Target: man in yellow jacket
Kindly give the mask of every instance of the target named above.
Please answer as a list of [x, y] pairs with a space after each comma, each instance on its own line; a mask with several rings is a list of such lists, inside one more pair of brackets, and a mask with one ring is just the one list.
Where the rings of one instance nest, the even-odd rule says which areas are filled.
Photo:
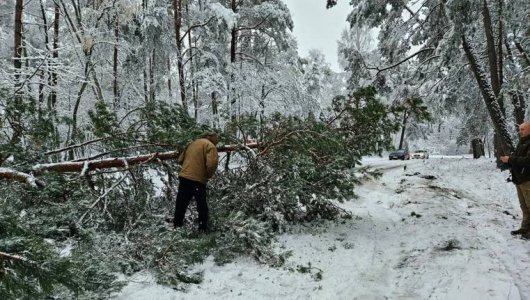
[[208, 207], [206, 199], [206, 183], [214, 174], [217, 168], [218, 162], [218, 154], [216, 145], [218, 141], [218, 136], [214, 133], [209, 133], [206, 137], [197, 139], [188, 145], [178, 158], [178, 162], [182, 167], [179, 177], [179, 184], [173, 223], [175, 228], [183, 226], [184, 218], [187, 208], [192, 197], [196, 199], [198, 213], [199, 225], [199, 231], [208, 231]]

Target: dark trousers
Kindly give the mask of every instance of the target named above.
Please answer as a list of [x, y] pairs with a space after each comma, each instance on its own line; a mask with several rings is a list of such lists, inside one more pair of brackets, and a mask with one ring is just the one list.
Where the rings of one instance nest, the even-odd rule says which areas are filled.
[[181, 177], [179, 177], [179, 184], [174, 215], [174, 226], [179, 227], [183, 226], [184, 218], [186, 211], [192, 197], [196, 199], [198, 213], [199, 225], [199, 230], [206, 230], [208, 221], [208, 206], [206, 200], [206, 184]]

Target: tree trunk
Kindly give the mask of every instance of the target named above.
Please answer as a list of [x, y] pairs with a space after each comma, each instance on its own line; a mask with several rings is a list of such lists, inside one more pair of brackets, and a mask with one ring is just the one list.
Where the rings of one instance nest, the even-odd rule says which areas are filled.
[[212, 107], [213, 123], [213, 128], [219, 128], [219, 118], [218, 109], [217, 96], [217, 92], [213, 91], [211, 94]]
[[263, 136], [265, 117], [265, 99], [267, 95], [265, 91], [265, 85], [263, 84], [262, 86], [260, 103], [259, 104], [260, 108], [259, 117], [259, 141], [263, 141]]
[[[235, 23], [234, 26], [231, 30], [230, 53], [231, 70], [228, 95], [229, 99], [228, 103], [230, 106], [229, 110], [231, 115], [231, 120], [235, 122], [237, 113], [236, 110], [236, 96], [234, 84], [235, 76], [234, 71], [235, 73], [235, 67], [237, 47], [238, 33], [237, 25]], [[238, 13], [238, 5], [239, 3], [235, 0], [231, 0], [231, 8], [233, 13], [236, 14]]]
[[404, 141], [404, 139], [406, 127], [408, 116], [408, 114], [406, 110], [404, 112], [402, 126], [401, 134], [400, 138], [399, 147], [398, 149], [403, 149]]
[[151, 57], [149, 59], [149, 96], [151, 103], [154, 103], [156, 99], [155, 100], [156, 95], [156, 91], [154, 79], [154, 71], [155, 67], [154, 66], [156, 57], [155, 56], [155, 51], [153, 48]]
[[[23, 4], [23, 0], [16, 0], [15, 9], [14, 44], [14, 54], [13, 58], [14, 70], [15, 105], [19, 105], [23, 101], [21, 89], [22, 89], [22, 82], [20, 77], [22, 66], [22, 62], [21, 60], [23, 51], [22, 40], [22, 32], [23, 28], [22, 24]], [[19, 142], [23, 131], [21, 120], [20, 112], [15, 110], [9, 109], [6, 114], [10, 122], [11, 127], [13, 131], [13, 134], [10, 141], [13, 145]], [[0, 162], [3, 162], [3, 157], [0, 157]]]
[[60, 8], [57, 2], [54, 9], [54, 27], [53, 25], [54, 30], [52, 56], [53, 60], [52, 61], [51, 81], [50, 84], [51, 90], [48, 99], [48, 108], [51, 110], [55, 110], [57, 101], [57, 88], [58, 78], [57, 69], [59, 53], [58, 54], [59, 44], [59, 30], [60, 12]]
[[171, 71], [171, 62], [168, 54], [167, 61], [168, 78], [167, 82], [168, 88], [168, 92], [169, 98], [172, 98], [172, 88]]
[[498, 28], [497, 32], [498, 38], [498, 42], [497, 47], [498, 51], [498, 60], [497, 58], [498, 66], [498, 67], [499, 88], [502, 89], [503, 81], [503, 71], [504, 67], [503, 56], [503, 48], [502, 50], [503, 42], [503, 35], [504, 37], [503, 28], [503, 18], [502, 20], [503, 12], [503, 8], [502, 1], [504, 0], [498, 0]]
[[523, 61], [526, 66], [526, 67], [530, 67], [530, 59], [528, 55], [520, 43], [516, 41], [515, 44], [516, 47], [520, 53]]
[[521, 125], [524, 121], [525, 112], [526, 108], [525, 102], [523, 94], [519, 91], [515, 90], [513, 90], [509, 92], [509, 93], [514, 109], [514, 116], [516, 123], [516, 125]]
[[[177, 159], [180, 153], [177, 151], [168, 151], [170, 152], [153, 153], [128, 157], [110, 158], [106, 159], [75, 162], [69, 162], [45, 164], [39, 164], [32, 167], [32, 174], [24, 173], [13, 169], [5, 168], [0, 168], [0, 179], [5, 179], [27, 183], [35, 187], [44, 185], [45, 184], [34, 177], [40, 175], [45, 172], [74, 173], [85, 173], [96, 170], [114, 168], [126, 168], [142, 164], [167, 160], [173, 160]], [[261, 146], [256, 143], [242, 145], [226, 145], [217, 147], [218, 152], [226, 152], [229, 154], [234, 151], [239, 151], [245, 149], [256, 149]]]
[[[189, 61], [190, 65], [189, 69], [190, 71], [190, 80], [192, 91], [192, 100], [194, 108], [194, 119], [197, 120], [198, 116], [199, 109], [198, 105], [199, 105], [198, 101], [196, 81], [194, 77], [195, 69], [193, 55], [193, 51], [192, 36], [191, 32], [189, 32], [187, 38], [188, 36], [189, 54]], [[187, 0], [186, 5], [186, 12], [188, 17], [188, 21], [190, 18], [189, 3]]]
[[14, 36], [14, 53], [13, 60], [15, 72], [15, 89], [19, 89], [21, 84], [20, 79], [20, 75], [22, 64], [21, 58], [23, 49], [22, 48], [22, 22], [23, 4], [23, 0], [16, 0], [15, 9], [15, 13]]
[[[75, 138], [77, 134], [77, 115], [80, 104], [84, 91], [86, 88], [88, 84], [89, 78], [88, 79], [89, 73], [89, 66], [87, 62], [85, 65], [85, 77], [80, 89], [78, 92], [72, 115], [72, 131], [71, 129], [70, 135], [67, 141], [67, 145], [73, 144], [75, 142]], [[74, 155], [72, 150], [70, 153], [69, 151], [69, 159], [73, 159]]]
[[172, 2], [174, 13], [174, 24], [176, 37], [177, 57], [177, 65], [179, 80], [180, 93], [181, 101], [183, 107], [187, 112], [188, 108], [186, 97], [185, 82], [184, 74], [183, 55], [182, 39], [181, 37], [182, 19], [182, 0], [173, 0]]
[[147, 68], [144, 64], [143, 69], [143, 84], [144, 96], [144, 100], [145, 104], [149, 103], [149, 96], [148, 83], [148, 79]]
[[[51, 77], [49, 73], [51, 68], [49, 59], [46, 61], [48, 73], [48, 77], [46, 76], [46, 72], [41, 68], [40, 75], [38, 97], [39, 106], [38, 109], [39, 117], [43, 116], [42, 115], [42, 110], [44, 101], [45, 87], [45, 82], [48, 81], [48, 83], [51, 87]], [[43, 27], [46, 30], [43, 30], [44, 34], [44, 45], [47, 51], [50, 52], [49, 43], [48, 29], [48, 24], [45, 10], [43, 0], [41, 0], [39, 4], [40, 4], [40, 8], [42, 17]]]
[[462, 37], [462, 45], [466, 55], [466, 57], [470, 64], [471, 69], [476, 79], [483, 98], [494, 127], [495, 131], [499, 136], [501, 140], [497, 154], [508, 154], [512, 152], [514, 148], [511, 136], [508, 130], [504, 115], [494, 93], [486, 75], [483, 69], [479, 64], [478, 57], [464, 35]]
[[118, 109], [119, 105], [119, 100], [118, 77], [118, 55], [119, 33], [119, 17], [117, 13], [116, 15], [114, 33], [115, 41], [113, 55], [113, 107], [115, 111]]
[[[153, 153], [128, 157], [123, 157], [86, 161], [43, 164], [36, 165], [32, 168], [34, 175], [39, 175], [46, 171], [51, 171], [64, 173], [71, 172], [86, 172], [95, 170], [122, 167], [128, 167], [144, 163], [155, 162], [159, 160], [164, 160], [177, 159], [180, 153], [177, 151], [167, 151], [169, 152]], [[226, 145], [217, 147], [218, 152], [225, 152], [229, 153], [233, 151], [236, 151], [247, 148], [256, 149], [259, 145], [256, 143], [250, 143], [243, 147], [239, 145]]]
[[476, 159], [481, 158], [479, 157], [484, 156], [484, 147], [481, 139], [479, 138], [474, 138], [471, 143], [473, 155], [473, 158]]
[[[498, 59], [497, 52], [495, 48], [495, 43], [493, 34], [493, 30], [491, 18], [487, 4], [487, 0], [483, 0], [483, 12], [482, 10], [483, 17], [484, 31], [485, 31], [487, 46], [487, 53], [489, 65], [490, 72], [491, 86], [493, 90], [495, 96], [498, 98], [500, 94], [499, 68], [497, 60]], [[503, 105], [499, 103], [502, 112], [504, 112]]]
[[38, 95], [38, 114], [40, 118], [42, 115], [42, 108], [44, 101], [44, 83], [46, 80], [45, 70], [41, 70], [39, 74], [39, 78]]

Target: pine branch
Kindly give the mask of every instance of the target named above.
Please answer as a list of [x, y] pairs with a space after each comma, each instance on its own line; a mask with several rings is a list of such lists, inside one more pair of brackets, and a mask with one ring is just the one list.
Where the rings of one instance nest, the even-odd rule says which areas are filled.
[[376, 67], [369, 67], [365, 65], [365, 68], [371, 70], [377, 70], [377, 74], [381, 73], [382, 72], [396, 67], [402, 64], [416, 56], [424, 52], [430, 51], [434, 51], [436, 49], [434, 48], [425, 48], [420, 50], [400, 61], [388, 66], [382, 68]]
[[266, 16], [259, 22], [253, 26], [247, 27], [241, 27], [235, 28], [236, 31], [251, 30], [255, 29], [261, 25], [266, 22], [271, 14], [269, 14]]
[[95, 200], [80, 218], [77, 223], [79, 224], [83, 224], [82, 223], [87, 214], [103, 199], [113, 190], [120, 184], [123, 182], [128, 175], [126, 173], [125, 176], [124, 174], [120, 180], [119, 180], [114, 184], [106, 191], [105, 191], [103, 195], [102, 195]]
[[89, 144], [98, 142], [109, 138], [99, 138], [92, 140], [88, 141], [78, 144], [72, 145], [58, 149], [53, 150], [45, 152], [44, 155], [51, 155], [56, 154], [77, 148], [85, 146]]
[[1, 252], [0, 250], [0, 257], [4, 259], [11, 260], [19, 261], [30, 264], [31, 265], [37, 266], [38, 264], [38, 263], [34, 261], [18, 255], [10, 254], [5, 252]]
[[203, 27], [210, 23], [211, 19], [212, 21], [214, 17], [211, 17], [208, 21], [202, 24], [196, 24], [189, 27], [188, 29], [181, 38], [180, 40], [181, 44], [189, 33], [190, 34], [192, 30], [199, 27]]

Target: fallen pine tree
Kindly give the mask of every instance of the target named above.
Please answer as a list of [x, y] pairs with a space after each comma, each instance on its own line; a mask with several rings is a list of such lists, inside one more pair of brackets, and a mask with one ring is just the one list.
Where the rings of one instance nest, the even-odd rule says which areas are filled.
[[[80, 175], [84, 175], [91, 171], [104, 169], [117, 168], [127, 168], [138, 165], [167, 160], [175, 159], [179, 156], [179, 151], [169, 151], [167, 152], [160, 152], [134, 156], [81, 161], [40, 164], [33, 166], [30, 172], [22, 172], [9, 168], [0, 168], [0, 179], [4, 179], [26, 183], [34, 187], [43, 186], [45, 183], [35, 178], [39, 175], [45, 172], [72, 173], [80, 173]], [[244, 149], [249, 149], [258, 148], [258, 143], [253, 143], [242, 145], [225, 145], [218, 147], [218, 152], [229, 152], [238, 151]]]

